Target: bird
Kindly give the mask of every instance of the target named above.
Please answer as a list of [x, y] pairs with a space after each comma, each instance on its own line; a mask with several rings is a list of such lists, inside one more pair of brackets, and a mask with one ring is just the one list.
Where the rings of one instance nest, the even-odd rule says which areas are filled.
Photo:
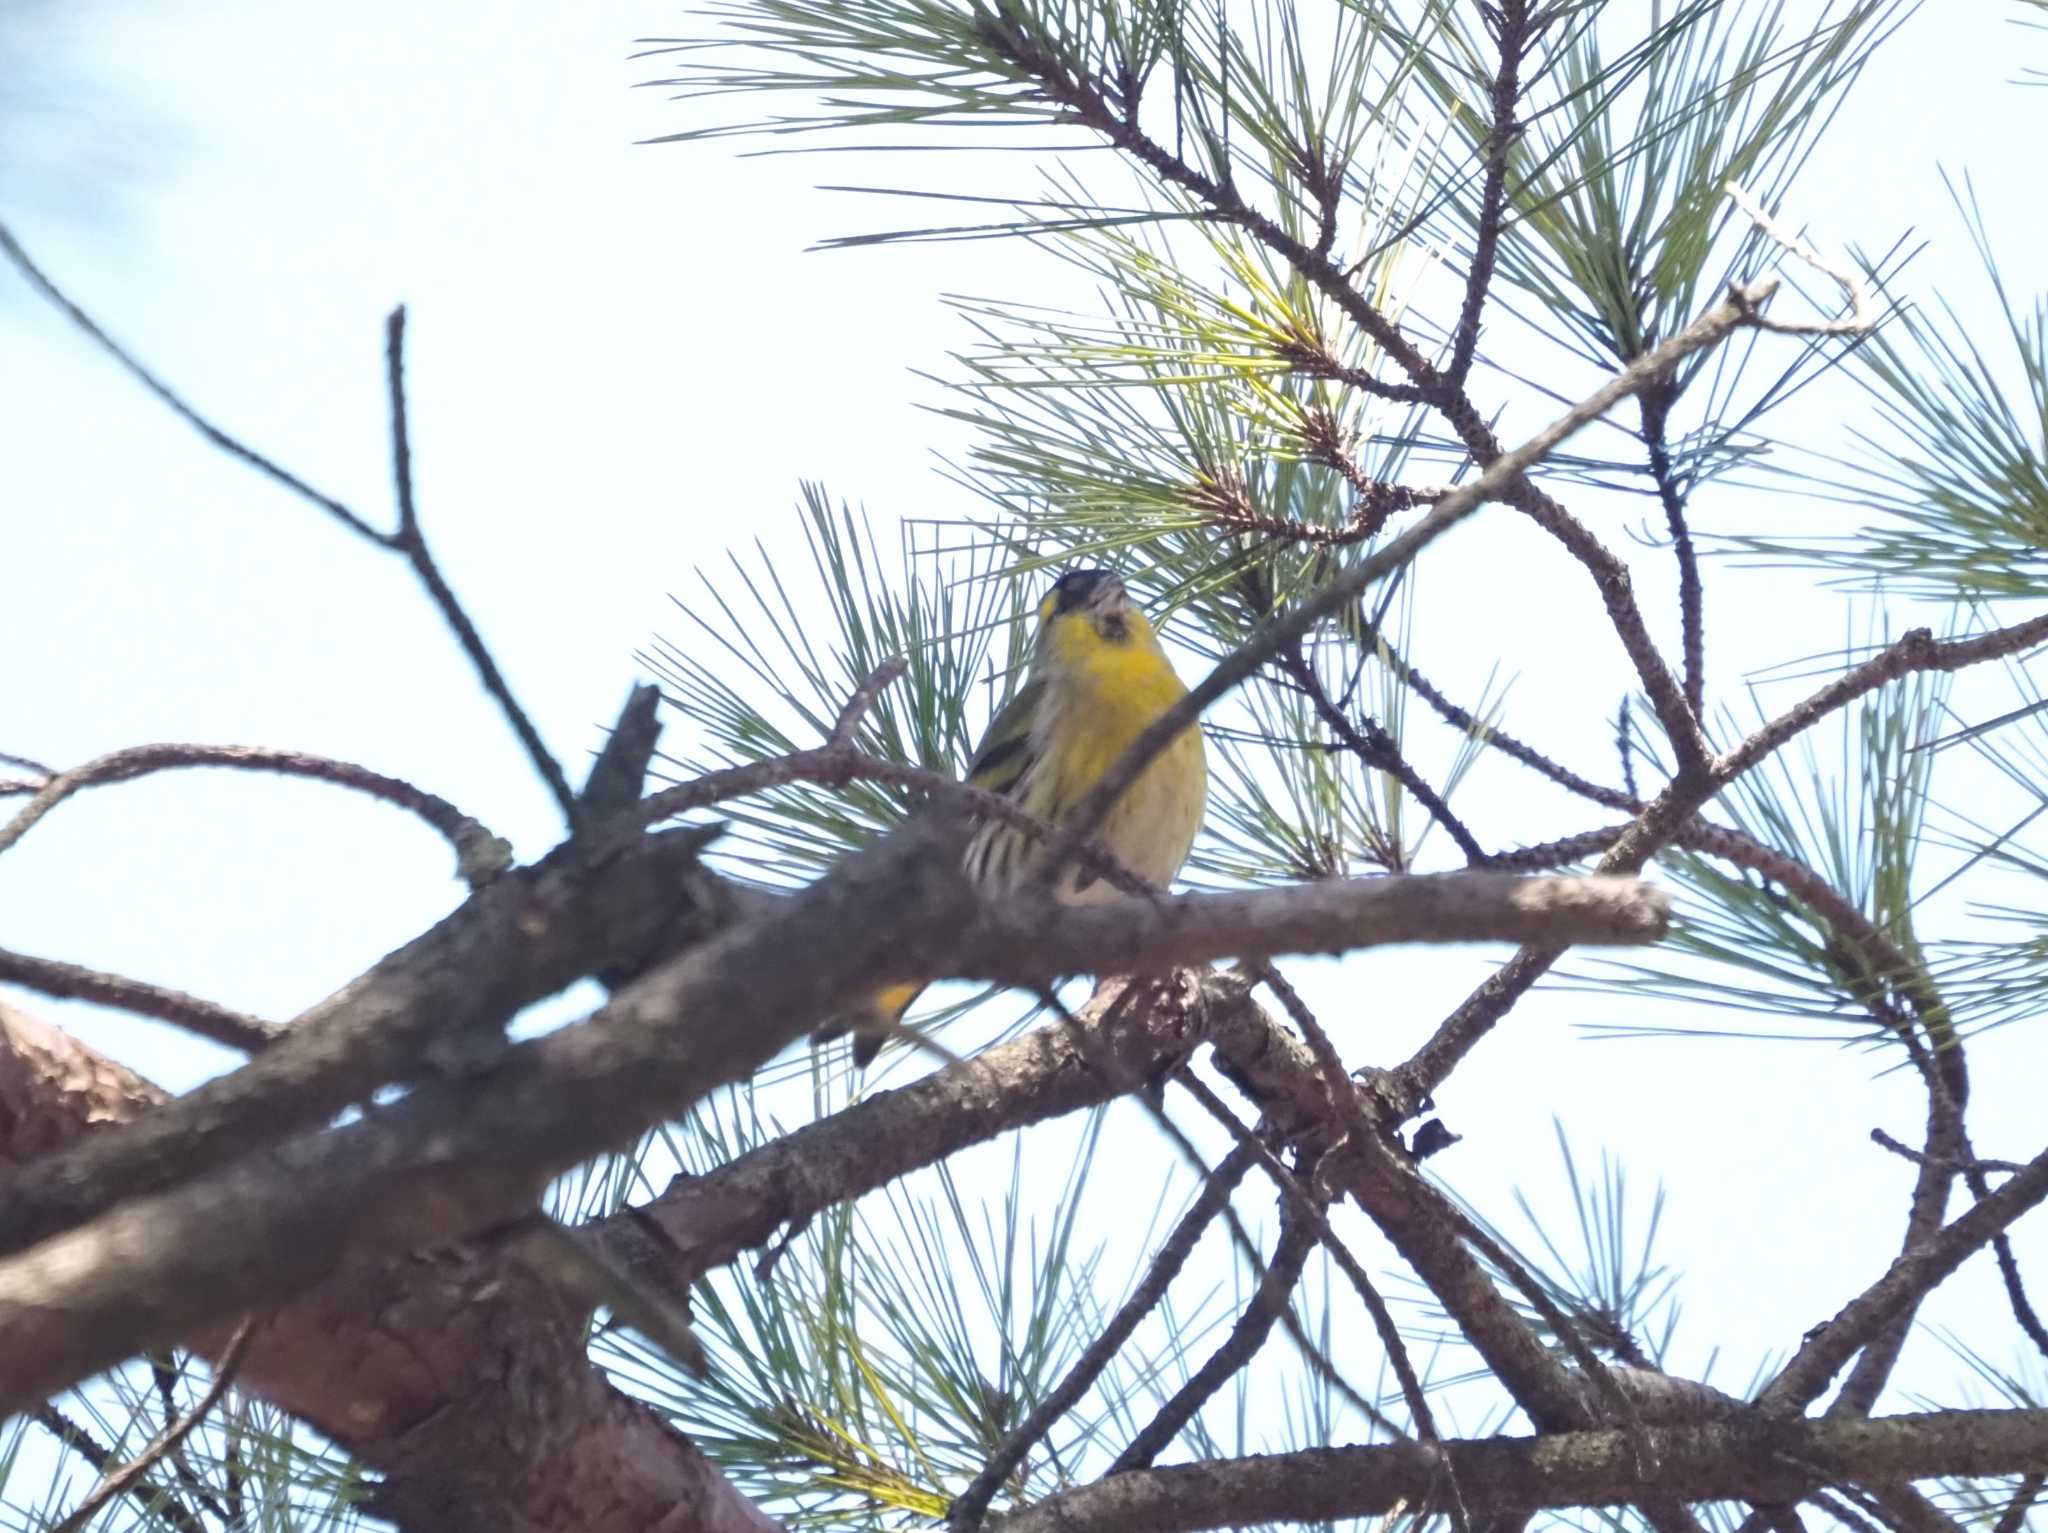
[[[1109, 569], [1081, 567], [1064, 572], [1038, 604], [1036, 633], [1026, 679], [989, 725], [968, 766], [967, 784], [1004, 796], [1037, 819], [1056, 827], [1149, 725], [1188, 693], [1144, 614], [1132, 603], [1121, 578]], [[1192, 848], [1207, 806], [1207, 765], [1200, 727], [1192, 722], [1149, 763], [1117, 802], [1095, 837], [1124, 867], [1162, 890], [1178, 875]], [[982, 897], [998, 898], [1025, 886], [1039, 871], [1046, 849], [1042, 839], [1008, 823], [985, 819], [971, 835], [962, 858], [968, 879]], [[889, 986], [832, 1017], [812, 1034], [814, 1044], [850, 1034], [855, 1065], [865, 1069], [925, 986], [907, 982]], [[1065, 904], [1091, 904], [1123, 897], [1123, 892], [1083, 865], [1065, 871], [1051, 892]]]

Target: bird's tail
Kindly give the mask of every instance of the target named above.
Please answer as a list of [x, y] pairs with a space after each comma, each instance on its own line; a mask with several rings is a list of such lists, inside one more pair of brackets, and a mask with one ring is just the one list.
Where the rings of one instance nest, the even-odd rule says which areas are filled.
[[921, 984], [909, 983], [884, 988], [857, 1005], [845, 1009], [828, 1020], [814, 1031], [811, 1041], [816, 1045], [852, 1034], [852, 1058], [856, 1066], [864, 1069], [872, 1062], [886, 1040], [897, 1028], [906, 1012], [925, 987]]

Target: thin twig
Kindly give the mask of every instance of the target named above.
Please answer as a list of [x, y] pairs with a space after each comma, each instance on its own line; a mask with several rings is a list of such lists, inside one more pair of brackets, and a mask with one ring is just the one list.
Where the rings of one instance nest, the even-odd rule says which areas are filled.
[[1300, 1217], [1293, 1202], [1282, 1196], [1279, 1237], [1272, 1256], [1249, 1303], [1225, 1339], [1125, 1448], [1106, 1472], [1112, 1475], [1149, 1466], [1174, 1440], [1213, 1395], [1252, 1360], [1265, 1343], [1279, 1314], [1287, 1309], [1307, 1259], [1316, 1244], [1313, 1231]]
[[[1403, 1385], [1404, 1399], [1415, 1416], [1417, 1430], [1427, 1441], [1434, 1430], [1433, 1418], [1391, 1316], [1374, 1286], [1298, 1176], [1249, 1130], [1193, 1071], [1183, 1065], [1172, 1078], [1236, 1139], [1238, 1148], [1249, 1151], [1278, 1190], [1294, 1200], [1297, 1214], [1314, 1230], [1319, 1240], [1337, 1261], [1379, 1327], [1382, 1313], [1386, 1328], [1381, 1334], [1399, 1375], [1406, 1369]], [[1352, 1404], [1360, 1406], [1368, 1419], [1397, 1438], [1403, 1435], [1397, 1425], [1375, 1409], [1354, 1398]]]
[[374, 528], [341, 502], [329, 497], [209, 421], [109, 335], [38, 267], [6, 225], [0, 222], [0, 253], [4, 253], [32, 286], [151, 393], [214, 445], [337, 519], [363, 537], [384, 546], [393, 546], [391, 536]]
[[[73, 1421], [55, 1406], [45, 1402], [29, 1413], [33, 1419], [60, 1442], [86, 1459], [102, 1476], [118, 1465], [118, 1458], [112, 1449], [98, 1442], [84, 1427]], [[162, 1517], [181, 1533], [207, 1533], [205, 1522], [167, 1488], [138, 1482], [125, 1491], [146, 1513]]]
[[2025, 1525], [2027, 1515], [2041, 1494], [2044, 1484], [2048, 1484], [2048, 1477], [2038, 1472], [2023, 1476], [2011, 1499], [1992, 1529], [1992, 1533], [2019, 1533]]
[[1330, 698], [1321, 681], [1298, 647], [1282, 653], [1281, 664], [1293, 675], [1319, 715], [1340, 740], [1366, 767], [1383, 771], [1400, 783], [1446, 831], [1472, 864], [1483, 864], [1488, 856], [1469, 830], [1443, 799], [1403, 757], [1393, 741], [1375, 721], [1367, 720], [1368, 738]]
[[1498, 11], [1497, 41], [1500, 63], [1492, 88], [1493, 118], [1486, 146], [1486, 166], [1473, 251], [1463, 304], [1454, 333], [1453, 355], [1445, 374], [1451, 383], [1461, 387], [1469, 374], [1476, 351], [1481, 315], [1492, 280], [1504, 209], [1507, 164], [1517, 128], [1515, 114], [1520, 95], [1519, 72], [1529, 31], [1529, 0], [1504, 0]]
[[582, 809], [562, 770], [522, 706], [517, 701], [491, 653], [440, 570], [421, 531], [415, 508], [404, 377], [405, 308], [401, 305], [393, 309], [386, 322], [386, 359], [392, 435], [393, 469], [400, 524], [397, 533], [383, 542], [405, 555], [475, 669], [486, 690], [498, 704], [573, 831], [582, 822]]
[[[1407, 564], [1428, 545], [1483, 504], [1507, 494], [1529, 468], [1544, 460], [1563, 441], [1660, 377], [1680, 360], [1715, 344], [1748, 323], [1775, 288], [1769, 280], [1738, 289], [1674, 337], [1645, 354], [1520, 447], [1497, 456], [1480, 474], [1451, 490], [1422, 519], [1296, 606], [1276, 616], [1149, 725], [1075, 806], [1045, 863], [1048, 881], [1071, 861], [1075, 849], [1094, 837], [1119, 799], [1154, 758], [1214, 702], [1303, 638], [1320, 621], [1345, 607], [1380, 579]], [[1688, 747], [1683, 734], [1674, 736], [1682, 755]], [[1697, 744], [1697, 724], [1690, 738]]]
[[0, 948], [0, 979], [52, 997], [83, 1000], [166, 1021], [231, 1048], [253, 1053], [264, 1049], [286, 1030], [282, 1025], [233, 1010], [181, 991], [52, 959], [39, 958]]
[[155, 1462], [174, 1450], [199, 1425], [227, 1391], [238, 1371], [254, 1322], [253, 1315], [242, 1319], [216, 1362], [212, 1380], [190, 1410], [151, 1441], [128, 1463], [108, 1472], [71, 1513], [51, 1529], [49, 1533], [78, 1533], [111, 1500], [135, 1487]]
[[326, 495], [213, 424], [121, 346], [42, 272], [4, 223], [0, 225], [0, 250], [38, 291], [170, 409], [218, 447], [328, 513], [365, 539], [406, 557], [474, 665], [487, 691], [499, 703], [572, 828], [578, 823], [578, 805], [561, 770], [509, 688], [486, 646], [437, 566], [419, 528], [413, 498], [409, 439], [404, 400], [402, 360], [404, 313], [402, 305], [387, 318], [387, 378], [392, 410], [393, 452], [400, 524], [391, 534], [378, 530], [342, 503]]
[[1426, 677], [1393, 648], [1377, 625], [1359, 618], [1359, 642], [1376, 654], [1400, 682], [1424, 700], [1446, 723], [1489, 748], [1495, 749], [1575, 794], [1609, 808], [1634, 812], [1642, 807], [1633, 788], [1623, 792], [1588, 780], [1507, 732], [1485, 722], [1446, 696]]
[[838, 715], [826, 740], [826, 748], [852, 748], [858, 724], [885, 690], [908, 670], [907, 662], [902, 657], [891, 657], [873, 670], [850, 696]]
[[444, 799], [397, 778], [348, 762], [298, 751], [260, 747], [165, 742], [132, 747], [112, 752], [50, 777], [39, 790], [0, 830], [0, 852], [5, 852], [57, 804], [85, 788], [130, 780], [159, 771], [187, 768], [217, 768], [269, 772], [328, 782], [360, 792], [410, 812], [448, 840], [458, 856], [458, 872], [474, 887], [482, 886], [511, 864], [510, 845]]
[[[1441, 1440], [1423, 1386], [1387, 1305], [1361, 1263], [1330, 1226], [1321, 1209], [1310, 1205], [1317, 1233], [1366, 1308], [1398, 1381], [1419, 1436], [1427, 1443]], [[1370, 1135], [1377, 1131], [1365, 1113], [1353, 1082], [1326, 1031], [1299, 993], [1272, 964], [1257, 965], [1253, 972], [1281, 1002], [1315, 1055], [1331, 1111], [1349, 1136]], [[1466, 1520], [1464, 1499], [1446, 1460], [1446, 1475], [1450, 1478], [1453, 1523], [1463, 1533]]]
[[990, 1456], [979, 1475], [955, 1499], [948, 1513], [948, 1526], [959, 1533], [979, 1527], [996, 1492], [1054, 1425], [1079, 1401], [1129, 1339], [1145, 1316], [1157, 1307], [1204, 1232], [1215, 1221], [1254, 1159], [1243, 1145], [1235, 1147], [1210, 1174], [1192, 1205], [1154, 1254], [1145, 1276], [1106, 1326], [1026, 1420], [1013, 1430]]
[[1902, 1253], [1879, 1279], [1808, 1336], [1796, 1354], [1757, 1397], [1757, 1407], [1767, 1412], [1797, 1412], [1819, 1396], [1845, 1362], [1868, 1342], [1900, 1309], [1909, 1307], [1956, 1269], [1967, 1257], [2048, 1196], [2048, 1151], [2043, 1151], [1997, 1189], [1913, 1249]]
[[1875, 316], [1871, 310], [1866, 284], [1853, 269], [1821, 256], [1808, 242], [1787, 230], [1763, 210], [1753, 195], [1733, 180], [1725, 188], [1731, 198], [1763, 233], [1841, 287], [1851, 306], [1849, 315], [1832, 321], [1799, 322], [1758, 319], [1758, 327], [1779, 334], [1820, 336], [1865, 333], [1875, 326]]
[[[1080, 1021], [1052, 991], [1041, 991], [1040, 997], [1096, 1073], [1143, 1107], [1163, 1135], [1198, 1174], [1206, 1178], [1210, 1170], [1196, 1145], [1167, 1112], [1157, 1094], [1115, 1055], [1099, 1034]], [[1290, 1304], [1282, 1307], [1278, 1318], [1308, 1365], [1369, 1419], [1385, 1424], [1382, 1415], [1348, 1382], [1300, 1324]], [[1233, 1208], [1226, 1201], [1220, 1214], [1236, 1250], [1254, 1267], [1259, 1265], [1258, 1249]], [[1146, 980], [1126, 980], [1124, 990], [1104, 1012], [1100, 1025], [1103, 1031], [1115, 1026]], [[1223, 1109], [1224, 1114], [1240, 1143], [1257, 1142]], [[1175, 1075], [1185, 1083], [1195, 1079], [1184, 1066]], [[1270, 1153], [1260, 1144], [1253, 1153], [1262, 1160]]]
[[[229, 1520], [227, 1509], [206, 1488], [192, 1468], [189, 1457], [181, 1444], [167, 1455], [179, 1486], [199, 1504], [224, 1523]], [[183, 1375], [172, 1353], [154, 1353], [148, 1358], [157, 1388], [166, 1428], [178, 1419], [176, 1389]]]
[[1644, 392], [1639, 402], [1650, 472], [1658, 490], [1679, 571], [1679, 592], [1685, 696], [1696, 719], [1705, 719], [1704, 688], [1703, 590], [1697, 554], [1686, 517], [1686, 496], [1679, 486], [1670, 455], [1667, 434], [1670, 410], [1677, 396], [1677, 384], [1673, 381]]
[[[1880, 1128], [1873, 1128], [1870, 1134], [1872, 1141], [1884, 1148], [1916, 1164], [1923, 1164], [1928, 1157], [1925, 1152], [1913, 1149]], [[1971, 1166], [1986, 1172], [2015, 1173], [2022, 1169], [2021, 1163], [2005, 1160], [1977, 1158], [1966, 1161], [1952, 1157], [1944, 1163], [1951, 1169], [1959, 1171]]]

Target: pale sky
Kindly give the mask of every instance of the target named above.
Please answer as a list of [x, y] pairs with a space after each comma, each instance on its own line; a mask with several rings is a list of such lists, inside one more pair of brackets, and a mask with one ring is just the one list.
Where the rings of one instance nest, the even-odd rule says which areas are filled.
[[[1024, 177], [1023, 162], [890, 156], [740, 158], [741, 143], [634, 146], [720, 112], [633, 87], [661, 66], [627, 61], [635, 38], [690, 28], [682, 8], [648, 2], [437, 7], [369, 0], [345, 12], [236, 0], [169, 6], [75, 0], [0, 10], [0, 78], [36, 81], [34, 99], [0, 135], [0, 213], [63, 286], [206, 413], [381, 525], [391, 518], [381, 346], [387, 308], [410, 305], [412, 419], [421, 515], [447, 572], [573, 778], [637, 674], [631, 655], [655, 633], [685, 636], [667, 596], [758, 535], [795, 565], [797, 481], [813, 477], [889, 522], [979, 509], [934, 472], [933, 449], [961, 439], [924, 407], [966, 330], [937, 300], [944, 290], [1058, 301], [1072, 281], [1008, 243], [808, 253], [819, 238], [927, 219], [925, 209], [816, 190], [817, 183]], [[351, 758], [444, 794], [537, 856], [559, 830], [545, 795], [405, 568], [222, 457], [145, 395], [10, 276], [0, 276], [1, 748], [63, 767], [120, 746], [164, 739], [284, 745]], [[1562, 1115], [1581, 1151], [1622, 1155], [1639, 1189], [1667, 1182], [1665, 1257], [1682, 1271], [1692, 1357], [1722, 1345], [1724, 1388], [1835, 1309], [1894, 1255], [1911, 1170], [1867, 1142], [1873, 1125], [1918, 1141], [1920, 1091], [1903, 1077], [1872, 1081], [1872, 1057], [1820, 1044], [1587, 1040], [1574, 1022], [1632, 1015], [1621, 1003], [1553, 991], [1527, 1002], [1457, 1077], [1441, 1105], [1466, 1140], [1432, 1167], [1479, 1207], [1511, 1222], [1507, 1187], [1558, 1193], [1550, 1117]], [[104, 790], [64, 806], [0, 862], [0, 944], [165, 982], [275, 1018], [299, 1012], [459, 900], [444, 845], [392, 810], [308, 783], [192, 772]], [[1932, 242], [1909, 286], [1984, 319], [1984, 287], [1936, 168], [1971, 172], [2017, 295], [2048, 287], [2038, 152], [2048, 94], [2008, 82], [2048, 41], [2010, 25], [2016, 6], [1943, 0], [1883, 49], [1786, 206], [1824, 247], [1882, 249], [1910, 228]], [[1462, 538], [1473, 572], [1437, 585], [1425, 669], [1468, 698], [1495, 665], [1516, 676], [1506, 726], [1611, 777], [1604, 727], [1626, 670], [1581, 574], [1499, 512]], [[1352, 1064], [1398, 1062], [1486, 969], [1471, 952], [1303, 965], [1310, 992]], [[1840, 644], [1846, 611], [1832, 595], [1799, 610], [1794, 577], [1712, 572], [1707, 625], [1720, 698], [1750, 669]], [[1972, 1125], [1982, 1154], [2025, 1157], [2039, 1149], [2040, 1031], [2007, 1027], [1974, 1044]], [[19, 997], [174, 1089], [221, 1068], [228, 1056], [149, 1022]], [[1717, 530], [1857, 524], [1853, 511], [1709, 490], [1696, 509]], [[1627, 536], [1648, 502], [1595, 523], [1628, 559], [1661, 638], [1672, 637], [1669, 555]], [[2012, 1329], [1980, 1259], [1931, 1311], [1986, 1338]], [[1489, 765], [1472, 802], [1544, 805], [1547, 835], [1598, 822]], [[1900, 1384], [1934, 1386], [1955, 1369], [1936, 1341], [1915, 1339]], [[2048, 1240], [2037, 1227], [2018, 1242], [2048, 1294]], [[1812, 408], [1849, 416], [1847, 390]]]

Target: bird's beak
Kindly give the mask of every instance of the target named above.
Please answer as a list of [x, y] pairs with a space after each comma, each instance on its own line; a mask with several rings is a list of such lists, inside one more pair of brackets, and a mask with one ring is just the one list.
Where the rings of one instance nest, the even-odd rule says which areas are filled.
[[1113, 575], [1106, 574], [1097, 585], [1090, 598], [1089, 605], [1092, 613], [1106, 618], [1121, 617], [1129, 611], [1129, 601], [1123, 584], [1120, 579]]

